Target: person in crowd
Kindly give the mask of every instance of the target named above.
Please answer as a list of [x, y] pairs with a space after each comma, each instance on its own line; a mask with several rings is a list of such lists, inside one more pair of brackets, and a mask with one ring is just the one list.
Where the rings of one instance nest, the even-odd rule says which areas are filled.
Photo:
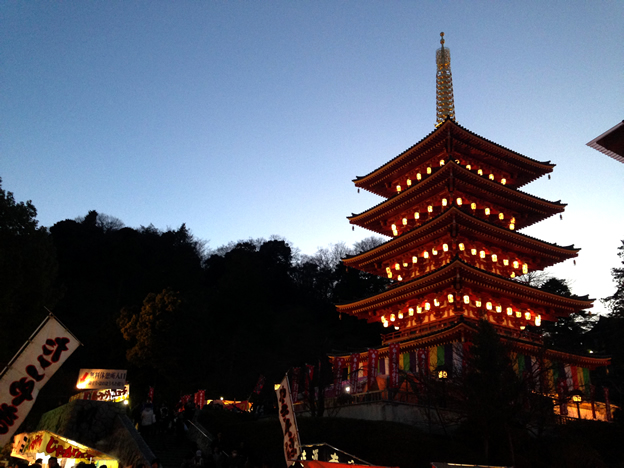
[[141, 432], [143, 436], [151, 436], [153, 426], [156, 421], [156, 416], [153, 410], [153, 407], [151, 403], [147, 403], [145, 407], [141, 413]]
[[151, 463], [151, 468], [162, 468], [161, 465], [160, 460], [158, 458], [154, 458]]
[[204, 461], [201, 450], [197, 450], [192, 460], [192, 465], [195, 467], [203, 467], [204, 465]]
[[59, 464], [58, 463], [58, 459], [55, 457], [50, 457], [48, 461], [48, 468], [60, 468]]

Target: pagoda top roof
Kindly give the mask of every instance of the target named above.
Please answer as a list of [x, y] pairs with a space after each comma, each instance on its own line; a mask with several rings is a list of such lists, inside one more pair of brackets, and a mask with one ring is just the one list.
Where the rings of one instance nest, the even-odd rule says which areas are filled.
[[501, 184], [478, 175], [451, 161], [443, 166], [428, 178], [389, 198], [382, 201], [371, 208], [359, 214], [352, 214], [348, 218], [352, 224], [362, 225], [375, 219], [384, 218], [395, 211], [399, 212], [414, 204], [415, 201], [432, 196], [441, 188], [446, 189], [448, 179], [452, 176], [456, 182], [455, 189], [459, 188], [458, 183], [463, 183], [472, 187], [474, 191], [480, 191], [483, 198], [487, 197], [501, 203], [502, 200], [507, 200], [502, 204], [509, 206], [516, 205], [516, 209], [525, 213], [540, 212], [540, 216], [534, 216], [524, 220], [519, 217], [516, 222], [517, 228], [521, 229], [544, 219], [556, 213], [563, 212], [567, 204], [562, 204], [560, 200], [553, 202]]
[[541, 162], [523, 155], [491, 141], [463, 127], [448, 117], [442, 124], [418, 142], [383, 165], [366, 175], [356, 177], [353, 181], [356, 186], [375, 193], [381, 194], [385, 193], [385, 186], [416, 165], [421, 163], [434, 156], [431, 151], [437, 148], [452, 152], [453, 139], [486, 153], [490, 164], [508, 168], [510, 172], [516, 173], [516, 186], [522, 186], [552, 171], [555, 166], [548, 161]]
[[447, 232], [449, 224], [456, 223], [460, 226], [468, 228], [482, 237], [494, 239], [501, 244], [505, 244], [518, 250], [526, 250], [539, 251], [542, 256], [547, 256], [555, 260], [552, 265], [563, 259], [576, 257], [580, 249], [573, 246], [560, 246], [553, 243], [549, 243], [528, 235], [506, 229], [476, 217], [453, 206], [426, 223], [397, 237], [391, 239], [367, 251], [354, 255], [349, 255], [342, 260], [346, 266], [359, 268], [363, 265], [381, 261], [386, 258], [400, 255], [412, 248], [416, 244], [428, 242], [432, 239], [440, 237], [440, 231]]
[[[551, 293], [543, 290], [472, 266], [456, 257], [452, 262], [436, 270], [409, 281], [397, 284], [392, 288], [377, 295], [348, 303], [336, 304], [337, 309], [341, 312], [357, 315], [367, 312], [373, 308], [385, 308], [401, 302], [405, 302], [417, 295], [424, 295], [438, 292], [444, 287], [457, 285], [458, 280], [463, 285], [491, 291], [495, 294], [503, 294], [507, 297], [524, 302], [529, 302], [549, 308], [555, 308], [567, 311], [557, 316], [565, 316], [573, 312], [591, 308], [595, 299], [589, 299], [587, 295], [567, 297]], [[556, 320], [556, 317], [545, 317], [550, 320]]]

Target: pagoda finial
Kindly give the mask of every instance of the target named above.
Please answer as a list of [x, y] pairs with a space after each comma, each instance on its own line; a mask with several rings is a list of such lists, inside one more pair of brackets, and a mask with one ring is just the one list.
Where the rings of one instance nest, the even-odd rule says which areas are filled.
[[440, 42], [441, 46], [436, 52], [436, 63], [437, 67], [436, 80], [436, 127], [440, 125], [447, 117], [455, 120], [455, 115], [451, 68], [450, 65], [450, 50], [444, 47], [444, 32], [440, 32], [441, 37]]

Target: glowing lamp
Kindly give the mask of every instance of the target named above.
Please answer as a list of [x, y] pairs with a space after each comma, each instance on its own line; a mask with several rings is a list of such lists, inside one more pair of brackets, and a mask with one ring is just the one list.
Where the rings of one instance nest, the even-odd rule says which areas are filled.
[[506, 312], [508, 316], [512, 316], [513, 315], [513, 311], [512, 307], [507, 307], [506, 310]]
[[509, 221], [512, 223], [515, 223], [516, 222], [515, 217], [511, 217], [513, 218]]
[[535, 326], [540, 326], [541, 324], [541, 315], [537, 315], [535, 319]]
[[453, 294], [448, 294], [447, 298], [449, 303], [453, 303], [454, 302], [454, 298]]
[[582, 399], [581, 395], [577, 394], [573, 394], [575, 395], [572, 395], [572, 401], [576, 403], [580, 403], [582, 400]]
[[491, 257], [492, 262], [497, 262], [497, 256], [496, 254], [492, 254]]
[[504, 213], [500, 212], [498, 216], [500, 220], [504, 220]]
[[400, 270], [400, 265], [401, 264], [397, 263], [395, 265], [395, 270]]
[[471, 170], [471, 165], [469, 164], [467, 164], [466, 167], [467, 170]]
[[528, 266], [527, 264], [523, 264], [522, 266], [522, 270], [523, 274], [527, 274], [528, 272]]
[[445, 198], [443, 198], [441, 204], [442, 202], [442, 206], [447, 206], [448, 202], [449, 201]]
[[477, 307], [481, 307], [482, 303], [480, 300], [476, 300], [475, 302], [475, 306]]
[[427, 174], [431, 174], [432, 172], [432, 171], [431, 167], [427, 167]]
[[515, 278], [516, 276], [515, 272], [512, 272], [510, 276], [511, 278]]
[[448, 377], [448, 371], [444, 370], [439, 370], [438, 373], [438, 379], [447, 379]]
[[476, 210], [476, 203], [472, 202], [474, 203], [471, 203], [471, 208], [472, 210]]
[[351, 388], [352, 387], [349, 386], [345, 387], [345, 389], [346, 393], [350, 393]]
[[410, 307], [408, 310], [408, 312], [409, 316], [413, 316], [414, 314], [414, 308]]
[[497, 305], [495, 309], [497, 313], [501, 313], [502, 311], [502, 307], [499, 305]]
[[417, 176], [416, 177], [419, 182], [422, 178], [422, 177], [421, 173], [417, 173]]
[[444, 252], [448, 252], [448, 244], [444, 243], [446, 244], [443, 244], [443, 250]]
[[124, 400], [123, 403], [125, 405], [129, 405], [129, 400]]
[[397, 193], [400, 193], [401, 191], [401, 185], [397, 185], [396, 188]]
[[426, 259], [430, 258], [429, 257], [429, 253], [426, 251], [423, 252], [423, 257]]
[[463, 298], [463, 300], [465, 304], [469, 304], [470, 303], [470, 299], [468, 295], [464, 295]]
[[480, 169], [477, 171], [478, 175], [482, 176], [483, 175], [483, 171], [484, 170]]
[[517, 261], [513, 261], [513, 267], [514, 269], [518, 269], [519, 267], [519, 262]]
[[386, 319], [385, 315], [382, 315], [381, 317], [381, 321], [384, 322], [386, 321]]
[[441, 306], [440, 305], [440, 303], [437, 298], [435, 299], [434, 300], [434, 305], [437, 307]]
[[408, 267], [408, 263], [406, 262], [404, 262], [403, 265], [403, 267], [407, 268]]
[[509, 264], [509, 260], [507, 259], [503, 259], [503, 264], [504, 266], [508, 266]]
[[429, 311], [431, 308], [431, 304], [428, 302], [426, 302], [425, 305], [425, 307], [424, 307], [426, 311]]
[[526, 313], [525, 311], [525, 320], [529, 321], [531, 318], [531, 313], [527, 311]]
[[516, 316], [517, 318], [521, 318], [522, 316], [522, 312], [518, 310], [517, 312], [516, 310]]
[[433, 255], [437, 255], [438, 253], [438, 251], [434, 248], [432, 248], [432, 253]]
[[477, 250], [474, 248], [472, 248], [471, 251], [471, 255], [475, 256], [476, 254], [477, 256]]
[[391, 227], [392, 230], [395, 231], [397, 230], [397, 228], [396, 224], [392, 224]]
[[414, 217], [417, 221], [418, 220], [420, 216], [419, 213], [420, 212], [416, 212], [414, 213]]
[[417, 306], [417, 309], [416, 310], [418, 314], [421, 314], [422, 312], [422, 308], [421, 306]]
[[429, 205], [428, 208], [427, 207], [429, 213], [432, 213], [433, 211], [433, 206], [431, 205]]
[[479, 253], [480, 258], [484, 259], [486, 255], [485, 251], [481, 250]]
[[398, 281], [402, 281], [402, 279], [403, 279], [401, 275], [400, 274], [397, 278]]
[[489, 216], [491, 211], [490, 208], [485, 208], [485, 215]]
[[522, 324], [519, 328], [521, 329], [519, 330], [525, 330], [526, 327], [523, 325]]
[[445, 162], [442, 158], [442, 160], [440, 160], [440, 166], [442, 166], [446, 163]]
[[391, 279], [393, 276], [391, 272], [388, 272], [387, 277]]
[[492, 310], [492, 303], [488, 301], [486, 304], [486, 309], [488, 310]]
[[395, 322], [396, 319], [395, 314], [391, 314], [390, 316], [390, 320], [391, 322]]
[[415, 263], [413, 264], [417, 263], [417, 256], [413, 256], [412, 259], [412, 263]]
[[412, 183], [411, 179], [407, 179], [406, 183], [408, 187], [412, 185]]
[[457, 205], [460, 206], [462, 205], [462, 200], [461, 198], [457, 198], [456, 201]]
[[505, 185], [507, 181], [505, 180], [507, 179], [503, 178], [501, 180], [501, 184], [504, 185]]
[[402, 220], [402, 224], [405, 226], [406, 226], [408, 222], [407, 218], [403, 218]]
[[510, 223], [509, 225], [509, 229], [512, 230], [516, 229], [515, 228], [515, 224], [514, 223]]
[[391, 271], [390, 267], [386, 267], [386, 272], [388, 273], [392, 272]]
[[490, 173], [488, 177], [489, 177], [490, 180], [494, 180], [495, 178], [494, 174], [492, 173]]
[[386, 329], [389, 325], [389, 322], [385, 321], [384, 323], [383, 321], [383, 325]]
[[394, 329], [398, 331], [400, 328], [398, 325], [395, 325]]
[[463, 243], [459, 243], [459, 245], [458, 246], [460, 251], [464, 251], [465, 249], [465, 245]]
[[400, 312], [399, 310], [398, 315], [398, 319], [403, 319], [404, 316], [401, 310]]

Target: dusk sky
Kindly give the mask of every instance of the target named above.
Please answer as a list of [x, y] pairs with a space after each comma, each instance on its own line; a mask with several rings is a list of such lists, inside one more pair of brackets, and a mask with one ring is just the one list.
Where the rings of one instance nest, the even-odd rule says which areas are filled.
[[[64, 1], [2, 1], [0, 7], [0, 173], [3, 188], [35, 204], [41, 226], [86, 215], [90, 209], [116, 217], [130, 227], [177, 228], [183, 223], [211, 248], [242, 239], [280, 235], [306, 255], [339, 241], [349, 244], [373, 234], [357, 226], [353, 233], [345, 216], [363, 211], [381, 201], [376, 195], [356, 191], [351, 179], [369, 173], [435, 130], [435, 54], [442, 30], [450, 49], [457, 122], [477, 134], [534, 159], [557, 163], [551, 181], [544, 177], [522, 189], [539, 197], [569, 204], [561, 220], [556, 216], [522, 232], [550, 242], [582, 248], [575, 267], [571, 260], [548, 271], [570, 281], [574, 293], [599, 299], [615, 292], [609, 269], [618, 265], [617, 248], [624, 237], [624, 165], [585, 144], [624, 119], [624, 1], [445, 2], [441, 1]], [[597, 300], [594, 311], [605, 310]]]

